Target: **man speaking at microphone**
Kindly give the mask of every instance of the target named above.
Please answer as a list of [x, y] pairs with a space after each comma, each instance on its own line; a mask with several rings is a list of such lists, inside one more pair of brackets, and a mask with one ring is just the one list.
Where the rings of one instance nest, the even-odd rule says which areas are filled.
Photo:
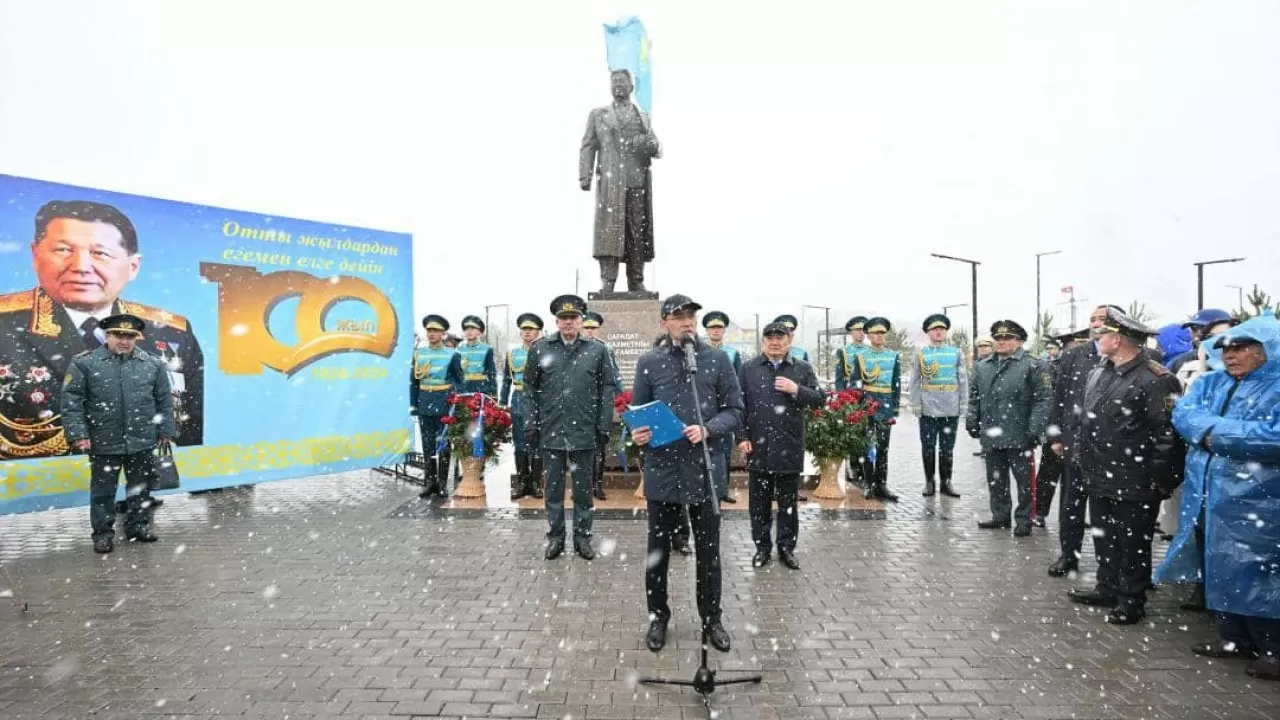
[[[702, 306], [683, 294], [664, 299], [660, 315], [665, 338], [637, 361], [632, 404], [639, 405], [662, 400], [684, 424], [683, 438], [661, 447], [648, 447], [652, 434], [648, 427], [633, 427], [631, 436], [643, 453], [644, 488], [648, 504], [648, 540], [646, 586], [650, 623], [646, 638], [647, 647], [656, 653], [664, 646], [671, 613], [668, 603], [667, 572], [673, 536], [680, 524], [684, 505], [688, 508], [694, 538], [697, 576], [696, 600], [703, 627], [712, 646], [723, 653], [729, 651], [731, 639], [721, 620], [721, 571], [719, 551], [720, 520], [717, 502], [728, 494], [724, 447], [740, 424], [743, 410], [742, 394], [728, 354], [696, 339], [697, 312]], [[708, 472], [714, 486], [715, 498], [708, 489]]]

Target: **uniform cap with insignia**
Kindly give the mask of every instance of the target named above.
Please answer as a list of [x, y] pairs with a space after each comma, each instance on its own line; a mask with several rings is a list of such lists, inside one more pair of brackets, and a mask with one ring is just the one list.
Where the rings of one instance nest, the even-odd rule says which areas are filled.
[[1028, 335], [1025, 329], [1017, 322], [1010, 320], [999, 320], [991, 326], [991, 336], [995, 339], [1007, 338], [1011, 337], [1021, 341], [1027, 340]]
[[845, 324], [845, 330], [848, 332], [855, 330], [863, 329], [864, 331], [867, 320], [866, 316], [853, 316]]
[[927, 332], [937, 327], [941, 327], [950, 330], [951, 326], [951, 322], [947, 316], [943, 314], [934, 314], [927, 317], [924, 321], [922, 327], [923, 331]]
[[523, 313], [517, 317], [517, 324], [520, 329], [527, 329], [542, 330], [544, 327], [544, 322], [539, 316], [533, 313]]
[[719, 311], [710, 311], [704, 315], [702, 322], [703, 328], [720, 327], [727, 327], [730, 321], [726, 313]]
[[764, 327], [761, 334], [766, 337], [773, 336], [786, 336], [791, 334], [791, 329], [786, 326], [786, 324], [779, 322], [771, 322]]
[[573, 315], [583, 315], [587, 310], [587, 304], [581, 297], [571, 294], [565, 294], [555, 298], [550, 305], [550, 309], [553, 314], [558, 317]]
[[433, 314], [428, 314], [423, 318], [422, 323], [424, 329], [431, 330], [448, 331], [450, 327], [449, 321], [441, 315]]
[[113, 333], [138, 337], [142, 336], [146, 324], [142, 319], [130, 314], [116, 314], [103, 319], [100, 323], [100, 327], [107, 333]]
[[1061, 344], [1059, 340], [1053, 337], [1047, 337], [1043, 339], [1043, 343], [1046, 348], [1051, 347], [1055, 347], [1060, 348]]
[[661, 316], [664, 320], [673, 314], [681, 311], [690, 312], [696, 312], [702, 309], [702, 306], [687, 295], [679, 294], [675, 294], [664, 299], [661, 310]]
[[1158, 331], [1142, 323], [1125, 312], [1113, 306], [1108, 306], [1107, 317], [1100, 329], [1100, 334], [1116, 333], [1141, 343], [1145, 342], [1148, 337], [1155, 335]]
[[480, 317], [473, 315], [467, 315], [462, 320], [462, 327], [464, 330], [468, 328], [474, 328], [479, 330], [483, 333], [486, 328], [484, 321]]
[[604, 318], [600, 313], [593, 311], [587, 311], [583, 317], [583, 327], [588, 328], [600, 328], [604, 323]]
[[886, 318], [877, 316], [869, 319], [865, 324], [865, 331], [868, 333], [888, 333], [892, 328], [890, 321]]
[[990, 337], [984, 336], [979, 338], [976, 344], [977, 347], [991, 346], [995, 344]]
[[798, 325], [798, 320], [794, 315], [784, 314], [776, 317], [772, 322], [776, 323], [780, 323], [788, 327], [789, 330], [793, 332]]

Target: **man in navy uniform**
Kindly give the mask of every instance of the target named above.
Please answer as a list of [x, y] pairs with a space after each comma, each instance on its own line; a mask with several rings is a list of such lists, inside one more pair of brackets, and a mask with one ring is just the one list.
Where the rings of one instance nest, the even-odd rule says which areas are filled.
[[[724, 351], [729, 357], [735, 372], [735, 376], [740, 372], [742, 365], [741, 357], [737, 349], [723, 340], [730, 321], [729, 316], [721, 311], [711, 311], [703, 315], [702, 324], [706, 331], [707, 345]], [[730, 437], [730, 441], [725, 443], [726, 473], [730, 471], [734, 443]], [[733, 493], [732, 486], [727, 484], [728, 493], [724, 500], [730, 503], [736, 503], [737, 499]]]
[[497, 394], [496, 371], [496, 364], [492, 347], [480, 340], [481, 335], [485, 333], [486, 327], [482, 319], [474, 315], [468, 315], [462, 319], [464, 341], [456, 348], [461, 357], [464, 376], [461, 393], [482, 393], [492, 397]]
[[419, 494], [423, 499], [435, 495], [444, 496], [447, 489], [450, 452], [447, 444], [437, 453], [440, 437], [444, 427], [443, 419], [449, 412], [448, 397], [462, 389], [464, 380], [461, 358], [457, 351], [444, 345], [444, 337], [451, 324], [442, 316], [432, 314], [425, 316], [422, 323], [427, 335], [427, 344], [414, 349], [410, 383], [411, 414], [418, 416], [421, 429], [424, 456], [426, 460], [424, 479], [425, 489]]
[[[600, 313], [588, 310], [583, 316], [582, 329], [583, 335], [592, 340], [598, 341], [605, 345], [616, 381], [614, 390], [615, 395], [623, 391], [621, 376], [613, 348], [603, 341], [600, 337], [600, 332], [604, 322], [604, 318]], [[608, 498], [603, 486], [605, 459], [608, 451], [609, 437], [604, 436], [602, 445], [598, 448], [595, 462], [592, 473], [592, 493], [595, 498], [602, 501]]]
[[942, 494], [949, 497], [960, 497], [951, 486], [955, 442], [960, 417], [966, 415], [969, 389], [968, 376], [962, 351], [946, 342], [952, 323], [944, 314], [933, 314], [924, 320], [922, 328], [929, 338], [929, 344], [917, 352], [915, 370], [912, 374], [909, 397], [913, 409], [919, 420], [919, 430], [922, 447], [922, 459], [926, 478], [923, 496], [930, 497], [936, 493], [935, 472], [936, 468]]
[[531, 455], [525, 440], [525, 416], [523, 390], [523, 379], [529, 350], [534, 342], [540, 338], [544, 324], [538, 314], [524, 313], [517, 318], [522, 344], [509, 350], [504, 361], [503, 383], [498, 401], [509, 408], [513, 419], [513, 441], [517, 472], [511, 495], [511, 500], [516, 501], [527, 495], [540, 499], [544, 496], [541, 489], [542, 473], [542, 456], [537, 451]]
[[[835, 389], [840, 390], [859, 388], [859, 376], [857, 368], [857, 357], [866, 350], [866, 335], [865, 331], [866, 317], [858, 315], [850, 318], [844, 326], [849, 338], [849, 343], [835, 351]], [[861, 456], [850, 456], [846, 465], [846, 481], [851, 482], [859, 482], [864, 478], [863, 465], [865, 458]]]
[[858, 355], [859, 381], [864, 392], [878, 401], [880, 405], [871, 421], [875, 445], [875, 456], [871, 478], [864, 496], [875, 498], [897, 503], [898, 497], [887, 489], [890, 436], [892, 428], [897, 421], [901, 391], [901, 371], [898, 352], [886, 347], [886, 337], [891, 328], [891, 322], [883, 317], [873, 317], [866, 322], [866, 332], [871, 341], [870, 347]]
[[[772, 322], [781, 324], [787, 328], [794, 338], [795, 331], [798, 326], [798, 320], [794, 315], [786, 314], [782, 314], [775, 318]], [[789, 351], [792, 358], [802, 360], [809, 363], [809, 357], [805, 349], [793, 343]]]

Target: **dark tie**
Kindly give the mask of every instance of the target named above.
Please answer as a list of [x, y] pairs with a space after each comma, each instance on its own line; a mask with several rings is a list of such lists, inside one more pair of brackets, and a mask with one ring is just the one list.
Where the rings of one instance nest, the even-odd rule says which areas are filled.
[[95, 334], [95, 330], [99, 327], [99, 321], [93, 317], [89, 317], [80, 325], [81, 335], [87, 349], [92, 350], [97, 348], [102, 344]]

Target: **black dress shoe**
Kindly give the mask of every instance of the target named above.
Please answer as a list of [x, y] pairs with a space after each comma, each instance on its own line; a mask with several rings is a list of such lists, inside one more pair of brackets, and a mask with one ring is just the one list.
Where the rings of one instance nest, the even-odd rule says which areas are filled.
[[649, 650], [656, 652], [660, 651], [664, 647], [666, 637], [668, 620], [665, 618], [654, 618], [650, 623], [646, 636], [646, 644]]
[[1140, 607], [1125, 607], [1113, 609], [1109, 614], [1106, 619], [1107, 624], [1124, 625], [1131, 625], [1139, 623], [1146, 617], [1145, 610]]
[[1046, 520], [1044, 516], [1036, 515], [1032, 520], [1033, 527], [1046, 528]]
[[1105, 607], [1115, 607], [1118, 603], [1116, 596], [1110, 594], [1096, 589], [1085, 590], [1083, 589], [1073, 589], [1068, 591], [1068, 597], [1072, 602], [1088, 606]]
[[990, 520], [985, 521], [978, 521], [977, 526], [981, 529], [1007, 529], [1011, 527], [1010, 523], [1006, 521]]
[[563, 538], [553, 538], [548, 540], [544, 556], [546, 560], [553, 560], [560, 556], [564, 551], [565, 543]]
[[808, 496], [797, 492], [797, 502], [808, 502]]
[[596, 555], [591, 545], [590, 540], [582, 538], [575, 538], [574, 543], [575, 552], [584, 559], [589, 561], [594, 559]]
[[756, 568], [762, 568], [768, 565], [771, 559], [771, 553], [764, 551], [757, 551], [752, 558], [752, 565]]
[[148, 500], [151, 508], [154, 509], [162, 506], [164, 502], [164, 498], [154, 497], [149, 497]]
[[795, 556], [793, 551], [780, 549], [778, 554], [780, 562], [785, 566], [793, 570], [797, 570], [801, 567]]
[[1062, 577], [1067, 575], [1071, 572], [1078, 571], [1078, 560], [1064, 555], [1058, 558], [1048, 569], [1048, 575], [1052, 577]]
[[953, 489], [949, 480], [945, 480], [941, 482], [940, 488], [940, 492], [945, 496], [953, 498], [958, 498], [962, 496]]
[[1252, 658], [1257, 657], [1257, 651], [1251, 647], [1243, 647], [1234, 643], [1220, 642], [1193, 645], [1190, 650], [1197, 656], [1219, 659], [1242, 658]]
[[437, 494], [437, 484], [433, 481], [428, 481], [423, 490], [419, 493], [418, 497], [421, 499], [427, 499], [432, 497]]
[[1013, 534], [1016, 537], [1026, 537], [1032, 535], [1032, 527], [1028, 524], [1018, 524], [1015, 528]]
[[128, 532], [126, 535], [128, 540], [136, 542], [149, 543], [158, 541], [158, 537], [149, 529], [144, 529], [133, 532]]
[[927, 479], [922, 494], [925, 497], [933, 497], [936, 493], [936, 485], [934, 479]]
[[544, 499], [544, 493], [541, 484], [536, 484], [531, 494], [536, 499]]
[[1247, 667], [1246, 673], [1250, 676], [1258, 679], [1272, 681], [1280, 681], [1280, 659], [1275, 656], [1265, 656], [1256, 660]]
[[110, 537], [97, 537], [93, 539], [93, 548], [95, 553], [104, 554], [113, 552], [114, 548], [113, 539]]
[[888, 491], [886, 487], [882, 485], [877, 485], [874, 489], [872, 495], [873, 498], [882, 500], [891, 503], [897, 503], [899, 500], [898, 496]]
[[595, 499], [603, 501], [607, 500], [607, 496], [602, 486], [598, 486], [594, 488], [592, 494]]
[[712, 647], [721, 652], [729, 652], [731, 645], [731, 638], [721, 622], [718, 621], [711, 624], [708, 629], [708, 636]]
[[1205, 597], [1204, 584], [1197, 584], [1190, 597], [1179, 606], [1181, 610], [1195, 612], [1202, 612], [1207, 609]]
[[732, 504], [737, 504], [737, 499], [735, 495], [730, 491], [721, 501]]

